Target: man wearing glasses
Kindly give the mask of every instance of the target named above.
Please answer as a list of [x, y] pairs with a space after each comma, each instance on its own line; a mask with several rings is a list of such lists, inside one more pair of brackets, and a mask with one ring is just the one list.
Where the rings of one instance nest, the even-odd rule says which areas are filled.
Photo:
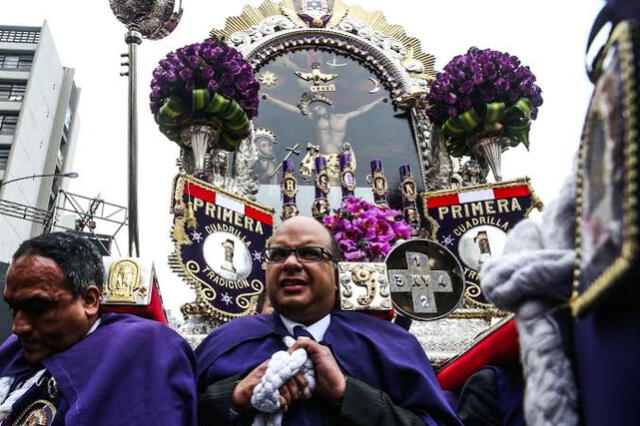
[[214, 331], [197, 349], [200, 394], [199, 417], [201, 425], [251, 424], [256, 413], [251, 404], [252, 393], [266, 372], [268, 361], [275, 352], [288, 349], [282, 339], [288, 335], [299, 338], [289, 351], [304, 347], [314, 366], [316, 385], [312, 394], [300, 373], [280, 387], [279, 404], [284, 413], [282, 424], [287, 425], [457, 425], [461, 424], [446, 402], [423, 350], [413, 336], [394, 324], [360, 313], [336, 310], [337, 283], [334, 260], [335, 243], [328, 230], [313, 218], [297, 216], [284, 222], [274, 233], [265, 252], [267, 294], [276, 312], [269, 315], [259, 315], [236, 319]]

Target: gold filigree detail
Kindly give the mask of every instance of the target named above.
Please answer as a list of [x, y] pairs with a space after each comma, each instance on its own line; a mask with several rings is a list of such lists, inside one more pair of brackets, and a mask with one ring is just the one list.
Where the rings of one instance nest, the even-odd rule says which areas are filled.
[[[220, 311], [211, 304], [218, 296], [216, 291], [209, 284], [196, 276], [201, 269], [200, 265], [192, 260], [185, 262], [181, 254], [181, 248], [183, 244], [176, 240], [175, 249], [169, 257], [169, 266], [181, 279], [196, 291], [196, 301], [182, 305], [180, 309], [185, 316], [202, 315], [224, 322], [234, 318], [254, 314], [256, 303], [254, 303], [252, 294], [242, 294], [237, 297], [247, 296], [249, 299], [245, 310], [236, 314]], [[273, 209], [234, 194], [190, 176], [181, 173], [176, 180], [174, 192], [174, 200], [183, 197], [185, 184], [192, 183], [247, 205], [260, 212], [271, 216], [275, 215]], [[173, 229], [172, 236], [176, 233]], [[177, 218], [183, 221], [184, 218]]]
[[[229, 38], [233, 33], [246, 30], [257, 25], [267, 17], [282, 14], [278, 3], [271, 0], [265, 0], [260, 6], [256, 8], [248, 5], [243, 8], [241, 15], [227, 18], [223, 29], [213, 29], [210, 34], [213, 36], [224, 40]], [[299, 17], [298, 20], [305, 24]]]
[[365, 287], [366, 291], [365, 295], [359, 296], [357, 300], [358, 304], [365, 306], [369, 305], [373, 300], [377, 291], [377, 281], [370, 270], [366, 266], [362, 265], [354, 268], [351, 272], [351, 278], [354, 284], [361, 287]]
[[108, 281], [106, 287], [108, 291], [104, 303], [127, 302], [136, 303], [135, 295], [139, 290], [141, 283], [141, 265], [134, 259], [127, 258], [113, 262], [109, 268]]
[[[51, 425], [56, 415], [57, 411], [56, 407], [51, 402], [44, 400], [36, 400], [25, 409], [19, 417], [13, 424], [13, 426], [24, 426], [41, 425], [46, 426]], [[40, 408], [35, 408], [36, 406], [40, 406]]]
[[[354, 18], [366, 24], [383, 36], [393, 38], [399, 41], [407, 52], [401, 62], [406, 66], [411, 62], [419, 63], [422, 67], [409, 67], [408, 71], [414, 78], [423, 78], [430, 82], [435, 79], [435, 55], [422, 52], [421, 43], [417, 38], [408, 36], [402, 26], [389, 24], [383, 13], [378, 11], [372, 12], [367, 11], [360, 6], [348, 6], [341, 0], [336, 0], [333, 7], [333, 12], [325, 28], [330, 29], [336, 26], [346, 18]], [[298, 16], [292, 0], [283, 0], [280, 4], [270, 0], [266, 0], [259, 7], [245, 6], [239, 16], [226, 18], [224, 29], [212, 29], [210, 35], [226, 40], [234, 33], [248, 30], [252, 27], [259, 25], [267, 17], [278, 15], [283, 15], [293, 22], [298, 28], [309, 28], [308, 24]]]
[[[423, 192], [421, 196], [424, 212], [427, 222], [430, 226], [430, 238], [437, 241], [437, 234], [440, 228], [439, 222], [429, 214], [428, 205], [428, 199], [433, 197], [447, 195], [460, 194], [465, 192], [508, 187], [526, 185], [529, 191], [529, 195], [532, 201], [531, 206], [524, 212], [524, 218], [528, 217], [533, 209], [542, 210], [543, 206], [542, 202], [535, 193], [530, 183], [530, 179], [526, 177], [507, 181], [488, 183], [474, 186], [459, 188], [458, 187], [432, 192]], [[468, 305], [478, 309], [487, 310], [495, 309], [494, 305], [489, 302], [485, 303], [477, 301], [473, 298], [481, 295], [481, 288], [477, 285], [467, 281], [467, 287], [464, 294], [464, 300]], [[462, 318], [479, 318], [479, 316], [464, 317]]]
[[293, 170], [287, 170], [284, 174], [282, 184], [282, 194], [290, 198], [295, 197], [298, 191], [298, 185]]
[[[609, 40], [603, 51], [601, 58], [605, 58], [610, 50], [617, 45], [620, 56], [620, 67], [624, 94], [622, 102], [624, 107], [623, 112], [626, 122], [623, 146], [624, 158], [624, 171], [623, 238], [621, 254], [590, 286], [584, 293], [579, 293], [581, 259], [580, 252], [582, 241], [581, 217], [584, 209], [583, 188], [583, 181], [584, 177], [581, 172], [586, 158], [587, 144], [583, 143], [580, 150], [576, 193], [577, 213], [576, 211], [577, 222], [575, 244], [577, 251], [575, 262], [573, 288], [570, 304], [573, 316], [578, 316], [591, 306], [594, 302], [631, 268], [638, 253], [638, 199], [637, 195], [638, 163], [637, 105], [636, 92], [639, 88], [638, 83], [635, 79], [635, 61], [633, 47], [633, 28], [626, 20], [615, 27]], [[597, 67], [602, 68], [604, 59], [600, 60]], [[586, 131], [588, 123], [584, 125]]]
[[[401, 42], [407, 53], [401, 62], [405, 63], [409, 60], [413, 60], [419, 62], [423, 66], [421, 72], [411, 73], [413, 77], [420, 78], [424, 78], [430, 81], [435, 80], [435, 56], [427, 53], [422, 52], [421, 43], [417, 38], [408, 36], [402, 26], [388, 23], [383, 13], [378, 11], [374, 12], [370, 12], [359, 6], [349, 6], [347, 14], [340, 21], [345, 18], [354, 18], [360, 20], [385, 37], [391, 37]], [[339, 5], [344, 6], [342, 0], [336, 0], [334, 10], [338, 9]], [[337, 25], [339, 21], [334, 23], [333, 18], [326, 27]]]

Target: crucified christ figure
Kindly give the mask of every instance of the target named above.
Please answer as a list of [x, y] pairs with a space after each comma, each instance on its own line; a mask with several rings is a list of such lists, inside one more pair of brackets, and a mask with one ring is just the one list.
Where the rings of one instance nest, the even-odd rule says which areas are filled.
[[264, 94], [263, 98], [288, 111], [301, 114], [309, 119], [313, 120], [316, 132], [316, 139], [322, 154], [337, 154], [341, 152], [345, 139], [348, 123], [351, 119], [362, 115], [370, 110], [385, 98], [381, 97], [352, 111], [344, 113], [336, 113], [332, 112], [333, 106], [321, 100], [312, 101], [309, 105], [309, 111], [308, 115], [303, 114], [298, 106], [293, 105], [272, 96]]

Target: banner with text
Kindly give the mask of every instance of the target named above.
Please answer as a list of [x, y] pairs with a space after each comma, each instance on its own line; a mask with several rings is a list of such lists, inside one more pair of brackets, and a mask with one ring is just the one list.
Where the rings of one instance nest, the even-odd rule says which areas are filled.
[[478, 274], [482, 264], [492, 256], [501, 254], [505, 241], [507, 232], [521, 220], [527, 217], [533, 208], [541, 209], [542, 204], [535, 195], [527, 178], [518, 180], [428, 193], [423, 193], [424, 210], [431, 232], [431, 238], [441, 243], [454, 253], [463, 265], [466, 284], [465, 300], [467, 307], [489, 308], [494, 307], [484, 297], [480, 288]]
[[255, 313], [258, 298], [265, 288], [265, 273], [262, 256], [266, 241], [272, 235], [273, 221], [273, 210], [252, 201], [237, 196], [193, 177], [180, 175], [176, 180], [173, 203], [174, 223], [172, 234], [176, 249], [170, 258], [171, 267], [196, 290], [197, 302], [184, 305], [182, 309], [185, 315], [206, 314], [222, 320], [226, 320]]

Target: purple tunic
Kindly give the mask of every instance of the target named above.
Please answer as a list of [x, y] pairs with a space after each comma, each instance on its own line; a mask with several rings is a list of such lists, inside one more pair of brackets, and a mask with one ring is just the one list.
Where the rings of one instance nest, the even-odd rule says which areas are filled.
[[[103, 314], [98, 328], [69, 349], [43, 360], [42, 364], [55, 379], [60, 391], [59, 409], [53, 424], [105, 426], [148, 425], [195, 425], [197, 421], [197, 401], [195, 381], [195, 360], [189, 345], [170, 328], [156, 322], [125, 314]], [[21, 347], [16, 337], [12, 335], [0, 347], [0, 377], [23, 374], [34, 367], [25, 362]]]
[[[414, 336], [394, 324], [360, 313], [340, 311], [332, 311], [331, 322], [321, 343], [329, 347], [344, 373], [386, 393], [399, 406], [414, 412], [428, 425], [445, 424], [460, 424], [455, 415], [447, 403], [436, 379], [428, 359]], [[278, 351], [286, 349], [282, 339], [288, 332], [277, 314], [238, 318], [217, 329], [203, 341], [197, 349], [199, 384], [201, 390], [210, 384], [240, 373], [247, 373]], [[323, 425], [323, 414], [320, 408], [304, 401], [298, 401], [285, 413], [283, 425]]]

